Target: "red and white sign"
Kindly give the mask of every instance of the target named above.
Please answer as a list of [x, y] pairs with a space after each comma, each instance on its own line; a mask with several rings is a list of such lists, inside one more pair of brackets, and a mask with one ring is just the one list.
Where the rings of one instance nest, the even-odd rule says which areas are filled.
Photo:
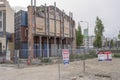
[[63, 61], [65, 65], [66, 63], [69, 64], [69, 50], [67, 49], [63, 49], [62, 51]]
[[101, 51], [99, 52], [98, 53], [98, 60], [101, 61], [105, 60], [104, 53], [105, 52]]
[[106, 51], [104, 52], [105, 56], [105, 59], [108, 60], [112, 60], [112, 53], [110, 51]]
[[100, 51], [98, 54], [98, 60], [101, 61], [111, 61], [112, 59], [112, 53], [109, 51]]

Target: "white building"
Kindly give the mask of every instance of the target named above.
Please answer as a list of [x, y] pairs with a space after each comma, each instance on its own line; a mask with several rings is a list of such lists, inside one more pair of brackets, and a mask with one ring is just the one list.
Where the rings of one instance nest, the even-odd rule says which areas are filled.
[[96, 36], [89, 36], [88, 38], [84, 38], [84, 42], [83, 40], [84, 44], [85, 47], [93, 48], [93, 44], [95, 37]]
[[[94, 46], [93, 45], [95, 38], [95, 36], [89, 36], [89, 37], [84, 39], [84, 46], [86, 47], [93, 48]], [[106, 39], [103, 35], [102, 40], [102, 46], [105, 45]]]
[[10, 6], [8, 1], [6, 0], [0, 0], [0, 52], [2, 52], [2, 51], [7, 49], [8, 45], [7, 47], [8, 43], [7, 45], [8, 40], [7, 40], [10, 34], [14, 33], [14, 12]]

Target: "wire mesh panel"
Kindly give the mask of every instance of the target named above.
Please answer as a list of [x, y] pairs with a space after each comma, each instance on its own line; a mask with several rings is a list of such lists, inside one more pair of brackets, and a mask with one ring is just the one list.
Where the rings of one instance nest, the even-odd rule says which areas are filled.
[[[23, 73], [25, 75], [29, 74], [27, 73], [32, 73], [31, 77], [32, 76], [38, 78], [36, 79], [47, 80], [73, 80], [75, 79], [80, 80], [78, 79], [82, 80], [84, 79], [93, 80], [97, 78], [98, 80], [102, 80], [104, 78], [98, 76], [104, 76], [105, 80], [109, 80], [113, 78], [113, 80], [118, 78], [118, 79], [120, 78], [119, 75], [120, 74], [119, 71], [118, 66], [119, 68], [119, 59], [117, 58], [113, 58], [112, 61], [98, 61], [97, 54], [95, 53], [97, 53], [95, 49], [84, 49], [83, 51], [78, 49], [53, 49], [52, 52], [54, 51], [54, 55], [52, 54], [50, 49], [46, 50], [46, 53], [45, 54], [48, 54], [47, 51], [49, 51], [50, 56], [44, 56], [44, 50], [43, 49], [39, 51], [40, 50], [35, 50], [39, 52], [36, 53], [41, 55], [39, 56], [37, 56], [37, 55], [31, 59], [31, 64], [28, 64], [28, 58], [23, 56], [27, 56], [26, 55], [22, 55], [22, 57], [20, 54], [26, 54], [26, 51], [28, 56], [29, 54], [29, 50], [28, 49], [24, 50], [14, 51], [14, 55], [16, 59], [16, 63], [15, 64], [17, 68], [24, 68], [17, 71], [23, 70], [24, 71], [19, 73]], [[33, 55], [34, 54], [37, 52], [33, 51]], [[118, 55], [116, 52], [115, 55]], [[11, 50], [10, 52], [12, 52]], [[19, 51], [19, 55], [18, 54]], [[23, 51], [24, 53], [22, 53]]]

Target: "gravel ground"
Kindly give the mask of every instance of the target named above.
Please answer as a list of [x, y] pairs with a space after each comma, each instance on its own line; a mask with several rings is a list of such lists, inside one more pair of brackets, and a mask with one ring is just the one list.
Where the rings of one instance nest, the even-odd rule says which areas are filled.
[[98, 59], [92, 59], [86, 60], [86, 71], [87, 72], [83, 73], [83, 62], [81, 61], [70, 62], [70, 64], [68, 65], [60, 64], [61, 65], [59, 66], [59, 64], [46, 65], [35, 66], [24, 68], [17, 69], [15, 65], [7, 64], [0, 64], [0, 80], [59, 80], [59, 69], [58, 67], [60, 67], [60, 75], [60, 80], [120, 80], [120, 59], [117, 59], [115, 58], [111, 61], [102, 61], [100, 62], [96, 60]]

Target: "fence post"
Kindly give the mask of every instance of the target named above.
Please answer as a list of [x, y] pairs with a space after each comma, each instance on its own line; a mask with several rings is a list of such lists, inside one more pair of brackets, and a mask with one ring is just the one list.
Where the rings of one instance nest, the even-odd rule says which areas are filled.
[[59, 74], [58, 78], [59, 78], [58, 80], [60, 80], [60, 58], [60, 53], [62, 53], [62, 49], [60, 50], [58, 50], [58, 76]]
[[16, 50], [17, 58], [18, 68], [20, 68], [19, 59], [19, 50]]
[[83, 59], [83, 73], [85, 73], [85, 58], [86, 60], [85, 55], [85, 50], [84, 48]]

